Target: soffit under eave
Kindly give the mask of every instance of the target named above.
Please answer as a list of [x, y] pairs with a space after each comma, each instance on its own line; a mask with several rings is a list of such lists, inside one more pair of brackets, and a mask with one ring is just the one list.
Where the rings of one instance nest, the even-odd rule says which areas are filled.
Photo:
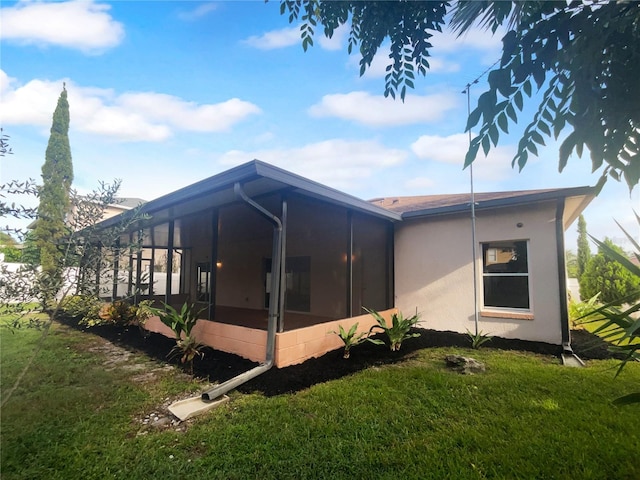
[[566, 231], [587, 207], [595, 197], [595, 194], [589, 192], [589, 194], [567, 197], [565, 200], [565, 206], [563, 216], [563, 229]]
[[[240, 201], [235, 194], [233, 184], [228, 184], [209, 191], [203, 190], [188, 198], [183, 198], [170, 205], [161, 207], [156, 210], [152, 208], [146, 212], [151, 217], [131, 226], [130, 231], [134, 232], [140, 229], [147, 231], [152, 227], [165, 225], [171, 221], [176, 221], [180, 219], [208, 211], [215, 208], [236, 203]], [[355, 202], [352, 204], [338, 199], [330, 198], [321, 194], [302, 188], [297, 188], [274, 179], [263, 177], [257, 177], [241, 183], [244, 190], [247, 195], [260, 203], [261, 197], [289, 192], [326, 204], [354, 210], [367, 215], [394, 222], [396, 214], [383, 215], [378, 210], [382, 211], [386, 214], [385, 210], [374, 206], [370, 209], [359, 207]], [[125, 234], [122, 238], [126, 238], [129, 234]]]
[[[335, 199], [303, 188], [297, 188], [273, 179], [261, 177], [245, 182], [241, 182], [243, 190], [251, 198], [259, 202], [260, 197], [278, 194], [288, 191], [304, 197], [310, 198], [323, 203], [354, 210], [370, 216], [381, 218], [388, 221], [398, 221], [400, 216], [369, 204], [359, 205], [355, 202], [351, 203], [338, 198]], [[234, 193], [233, 185], [229, 185], [224, 188], [209, 192], [203, 192], [192, 198], [183, 200], [165, 208], [150, 212], [151, 218], [143, 222], [144, 227], [166, 222], [207, 210], [241, 201]]]

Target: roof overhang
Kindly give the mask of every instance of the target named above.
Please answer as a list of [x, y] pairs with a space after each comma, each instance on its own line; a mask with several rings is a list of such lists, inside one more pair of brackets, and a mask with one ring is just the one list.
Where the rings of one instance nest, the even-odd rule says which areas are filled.
[[396, 222], [402, 219], [401, 215], [339, 191], [257, 160], [253, 160], [146, 203], [141, 206], [100, 222], [97, 228], [108, 228], [114, 226], [126, 218], [131, 218], [135, 215], [146, 215], [147, 219], [142, 221], [138, 226], [146, 226], [165, 222], [211, 208], [237, 202], [233, 189], [235, 183], [240, 183], [248, 196], [254, 198], [271, 194], [290, 192], [389, 221]]
[[[518, 195], [516, 191], [512, 196], [485, 200], [475, 200], [475, 210], [479, 211], [545, 203], [565, 199], [565, 205], [563, 223], [565, 230], [575, 220], [595, 197], [597, 190], [593, 187], [574, 187], [576, 188], [554, 189]], [[402, 214], [403, 219], [425, 218], [437, 216], [458, 214], [470, 212], [471, 198], [467, 202], [412, 211], [407, 211]]]

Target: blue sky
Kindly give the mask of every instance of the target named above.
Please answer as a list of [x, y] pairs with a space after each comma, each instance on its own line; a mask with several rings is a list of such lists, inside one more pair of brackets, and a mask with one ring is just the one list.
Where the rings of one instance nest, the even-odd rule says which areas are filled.
[[[388, 62], [388, 47], [381, 49], [368, 72], [360, 78], [357, 55], [346, 54], [346, 31], [340, 30], [330, 41], [319, 35], [309, 52], [302, 51], [298, 27], [279, 14], [279, 2], [239, 2], [151, 1], [72, 1], [66, 2], [2, 1], [0, 13], [0, 124], [11, 138], [12, 155], [1, 159], [0, 180], [39, 178], [53, 112], [64, 81], [67, 85], [71, 118], [70, 138], [75, 174], [74, 187], [82, 192], [94, 189], [99, 182], [122, 178], [121, 195], [149, 200], [252, 159], [257, 158], [365, 199], [386, 196], [468, 192], [470, 172], [461, 170], [468, 139], [464, 131], [468, 104], [462, 90], [500, 57], [500, 37], [477, 29], [459, 40], [449, 31], [434, 35], [431, 68], [426, 77], [420, 77], [404, 103], [384, 98], [384, 70]], [[600, 175], [592, 174], [588, 156], [571, 158], [563, 174], [557, 173], [557, 144], [551, 143], [519, 173], [510, 166], [520, 133], [532, 111], [525, 110], [521, 121], [486, 158], [479, 158], [474, 167], [475, 191], [517, 190], [594, 185]], [[585, 213], [589, 231], [598, 237], [610, 236], [622, 244], [622, 234], [613, 221], [614, 217], [637, 236], [639, 232], [631, 209], [640, 210], [640, 187], [630, 195], [625, 185], [611, 180]], [[472, 88], [472, 106], [485, 87], [484, 78]], [[575, 249], [575, 223], [567, 233], [567, 247]]]

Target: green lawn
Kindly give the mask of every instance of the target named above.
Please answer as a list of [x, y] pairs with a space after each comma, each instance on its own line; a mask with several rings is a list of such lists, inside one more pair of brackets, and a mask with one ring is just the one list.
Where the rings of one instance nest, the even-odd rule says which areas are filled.
[[[89, 351], [100, 342], [94, 336], [54, 324], [46, 343], [19, 388], [2, 408], [2, 479], [205, 479], [406, 478], [481, 478], [640, 479], [640, 406], [614, 407], [609, 404], [613, 398], [640, 389], [640, 364], [629, 364], [616, 380], [613, 361], [592, 361], [583, 369], [561, 367], [555, 358], [516, 352], [438, 348], [423, 350], [404, 363], [373, 368], [343, 379], [315, 386], [295, 394], [267, 398], [260, 395], [232, 394], [232, 401], [192, 422], [186, 432], [164, 431], [138, 435], [142, 425], [134, 419], [149, 412], [168, 397], [199, 389], [198, 383], [171, 372], [163, 372], [154, 383], [133, 382], [133, 377], [141, 372], [120, 367], [113, 370], [105, 369], [103, 353]], [[4, 394], [11, 387], [42, 332], [32, 330], [1, 330], [1, 387]], [[451, 352], [462, 352], [487, 363], [486, 375], [464, 376], [445, 370], [443, 357]], [[129, 363], [151, 362], [141, 357], [129, 359]]]

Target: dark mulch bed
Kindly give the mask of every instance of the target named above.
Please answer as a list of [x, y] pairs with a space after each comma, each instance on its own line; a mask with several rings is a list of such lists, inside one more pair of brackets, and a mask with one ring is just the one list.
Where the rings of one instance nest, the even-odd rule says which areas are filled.
[[[352, 349], [350, 359], [346, 360], [342, 359], [342, 350], [336, 350], [318, 358], [310, 359], [301, 364], [279, 369], [275, 367], [238, 388], [240, 392], [260, 392], [268, 396], [299, 391], [318, 383], [340, 378], [372, 366], [401, 362], [419, 349], [448, 346], [469, 347], [469, 338], [463, 334], [422, 329], [414, 329], [421, 333], [420, 337], [408, 339], [402, 345], [401, 352], [391, 352], [383, 347], [366, 342]], [[167, 355], [175, 343], [174, 340], [154, 333], [144, 335], [137, 327], [99, 326], [86, 329], [127, 349], [141, 351], [154, 358], [175, 364], [179, 364], [178, 358], [168, 359]], [[223, 382], [256, 366], [256, 363], [231, 354], [206, 348], [204, 358], [194, 360], [194, 374], [211, 382]], [[572, 331], [572, 346], [575, 353], [583, 359], [598, 359], [613, 358], [604, 341], [583, 330]], [[548, 355], [560, 355], [561, 349], [556, 345], [495, 337], [486, 347], [507, 350], [523, 350]], [[64, 322], [77, 328], [81, 328], [71, 322]]]

